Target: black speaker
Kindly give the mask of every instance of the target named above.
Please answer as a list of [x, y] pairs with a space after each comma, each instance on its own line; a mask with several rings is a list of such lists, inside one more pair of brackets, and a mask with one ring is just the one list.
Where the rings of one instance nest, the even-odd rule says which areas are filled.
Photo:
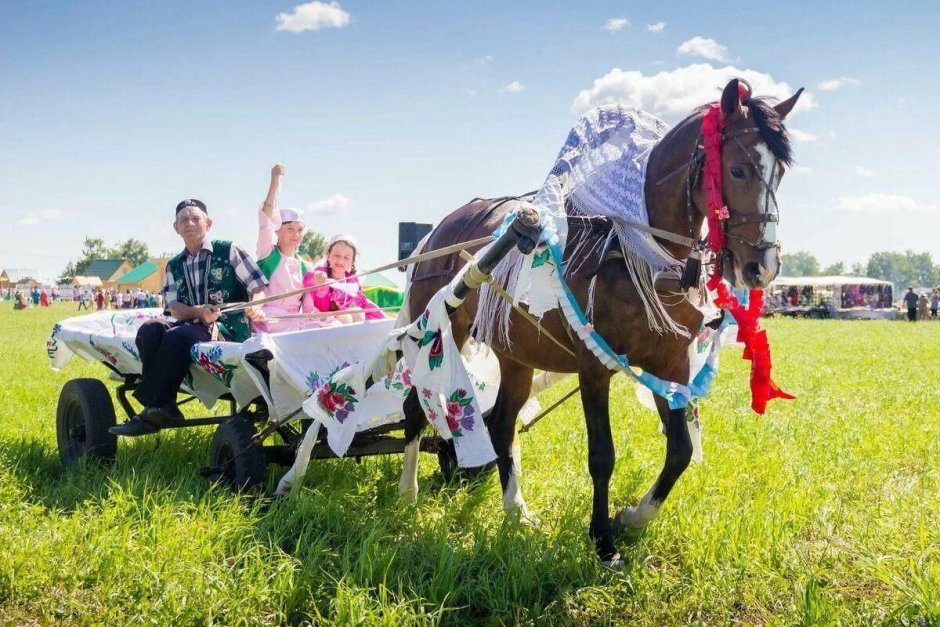
[[[429, 224], [410, 222], [399, 222], [399, 250], [398, 259], [402, 260], [412, 255], [419, 243], [427, 234], [431, 232], [433, 225]], [[400, 267], [399, 270], [405, 271], [405, 267]]]

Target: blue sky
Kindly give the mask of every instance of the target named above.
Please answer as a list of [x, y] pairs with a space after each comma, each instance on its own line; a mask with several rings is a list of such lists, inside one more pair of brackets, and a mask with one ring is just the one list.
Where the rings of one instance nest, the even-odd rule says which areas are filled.
[[0, 233], [0, 267], [30, 267], [51, 278], [79, 254], [83, 235], [98, 235], [111, 242], [135, 236], [148, 242], [154, 254], [182, 247], [170, 227], [173, 206], [185, 196], [205, 199], [215, 220], [214, 235], [254, 248], [256, 207], [265, 193], [270, 167], [279, 161], [288, 167], [281, 204], [306, 209], [308, 225], [324, 233], [353, 232], [363, 245], [363, 266], [382, 264], [396, 255], [398, 221], [436, 221], [472, 197], [526, 192], [540, 186], [570, 126], [585, 107], [615, 100], [636, 103], [672, 122], [694, 104], [715, 98], [729, 72], [752, 77], [757, 92], [783, 96], [803, 85], [810, 95], [788, 124], [796, 132], [797, 167], [781, 183], [781, 238], [785, 251], [810, 250], [825, 263], [862, 261], [874, 250], [928, 250], [939, 258], [940, 206], [932, 184], [940, 165], [936, 109], [940, 85], [932, 66], [940, 56], [938, 3], [777, 3], [365, 2], [313, 3], [298, 11], [299, 2], [3, 2], [0, 7], [0, 213], [9, 227]]

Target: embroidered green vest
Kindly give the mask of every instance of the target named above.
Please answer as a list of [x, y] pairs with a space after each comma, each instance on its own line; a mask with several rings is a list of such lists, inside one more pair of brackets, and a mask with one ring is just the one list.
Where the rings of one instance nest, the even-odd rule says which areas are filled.
[[[274, 272], [280, 263], [283, 256], [276, 245], [267, 257], [258, 261], [258, 265], [264, 275], [267, 279], [271, 279]], [[302, 274], [307, 274], [307, 267], [305, 262], [301, 259], [297, 258], [299, 262]]]
[[[227, 303], [249, 301], [249, 296], [245, 287], [237, 277], [230, 261], [231, 242], [214, 240], [212, 243], [213, 249], [209, 256], [202, 281], [202, 292], [197, 299], [193, 296], [189, 278], [187, 272], [184, 253], [180, 253], [168, 262], [168, 267], [174, 279], [178, 302], [188, 305], [206, 304], [221, 305]], [[221, 334], [230, 341], [243, 342], [250, 336], [249, 322], [242, 311], [230, 313], [223, 313], [216, 323]]]

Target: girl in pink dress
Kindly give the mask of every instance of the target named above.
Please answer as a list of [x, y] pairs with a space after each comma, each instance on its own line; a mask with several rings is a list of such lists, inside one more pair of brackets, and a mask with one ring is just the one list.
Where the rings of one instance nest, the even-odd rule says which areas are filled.
[[[347, 234], [337, 234], [330, 239], [326, 254], [326, 258], [315, 266], [312, 271], [304, 276], [305, 286], [321, 285], [330, 280], [341, 280], [308, 292], [304, 298], [305, 307], [314, 307], [321, 311], [338, 312], [335, 318], [341, 322], [346, 323], [385, 318], [384, 313], [364, 295], [356, 273], [357, 244], [354, 238]], [[352, 310], [347, 313], [341, 313], [345, 310]]]
[[[303, 288], [303, 278], [309, 269], [305, 261], [297, 256], [296, 251], [303, 239], [305, 228], [303, 218], [299, 211], [291, 209], [274, 210], [282, 176], [285, 172], [284, 166], [279, 164], [272, 167], [270, 184], [267, 196], [259, 211], [258, 218], [258, 236], [256, 252], [259, 266], [269, 282], [265, 290], [265, 296], [271, 296]], [[294, 295], [262, 306], [263, 316], [251, 323], [255, 331], [269, 333], [294, 331], [313, 326], [322, 326], [336, 322], [329, 319], [305, 318], [277, 318], [277, 316], [316, 312], [312, 306], [304, 308], [303, 295]]]

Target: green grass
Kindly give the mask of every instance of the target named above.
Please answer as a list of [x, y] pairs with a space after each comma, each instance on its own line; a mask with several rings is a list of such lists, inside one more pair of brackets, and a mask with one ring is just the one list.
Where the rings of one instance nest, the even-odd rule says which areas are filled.
[[[776, 361], [776, 380], [800, 397], [794, 402], [775, 401], [764, 418], [750, 413], [746, 364], [735, 349], [726, 350], [716, 388], [702, 407], [706, 462], [692, 466], [676, 487], [661, 516], [639, 540], [617, 539], [627, 563], [622, 573], [608, 572], [597, 563], [586, 534], [591, 498], [582, 412], [573, 399], [523, 437], [523, 491], [541, 525], [532, 528], [504, 519], [495, 477], [476, 489], [441, 485], [434, 457], [422, 456], [418, 505], [400, 506], [395, 495], [401, 457], [312, 462], [303, 489], [280, 501], [235, 496], [199, 478], [212, 428], [190, 429], [121, 442], [117, 461], [110, 469], [88, 465], [63, 472], [56, 453], [54, 418], [58, 392], [69, 378], [107, 376], [104, 367], [75, 360], [61, 373], [50, 371], [44, 353], [44, 339], [54, 320], [73, 314], [72, 305], [17, 313], [3, 302], [0, 319], [0, 622], [149, 624], [400, 623], [747, 624], [940, 624], [940, 324], [768, 320]], [[654, 415], [639, 406], [623, 378], [617, 377], [612, 406], [618, 460], [611, 491], [612, 507], [634, 504], [647, 489], [661, 466], [665, 446]], [[568, 390], [553, 390], [541, 399], [549, 403]]]

